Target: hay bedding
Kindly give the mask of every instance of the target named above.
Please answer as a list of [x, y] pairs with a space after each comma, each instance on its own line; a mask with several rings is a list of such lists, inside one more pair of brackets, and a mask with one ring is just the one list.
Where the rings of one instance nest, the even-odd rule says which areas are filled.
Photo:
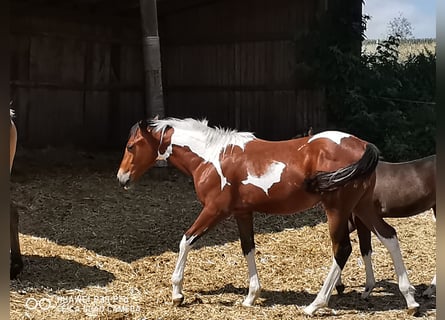
[[[125, 192], [118, 187], [114, 177], [121, 154], [95, 155], [68, 151], [58, 155], [49, 150], [30, 155], [23, 152], [18, 156], [12, 182], [12, 197], [20, 207], [20, 238], [25, 261], [25, 270], [10, 286], [11, 319], [267, 319], [303, 319], [302, 307], [309, 304], [318, 292], [331, 264], [331, 249], [324, 213], [315, 208], [304, 213], [285, 217], [257, 214], [255, 222], [258, 270], [263, 289], [261, 297], [254, 308], [245, 308], [240, 305], [247, 292], [247, 265], [241, 253], [235, 221], [231, 219], [224, 221], [197, 243], [197, 248], [190, 253], [184, 280], [185, 304], [178, 308], [172, 307], [170, 277], [176, 261], [179, 241], [184, 231], [193, 221], [200, 209], [190, 179], [174, 169], [154, 169], [144, 176], [138, 187], [130, 192]], [[381, 319], [406, 319], [405, 302], [398, 290], [391, 260], [386, 250], [373, 236], [375, 274], [377, 285], [369, 301], [360, 300], [360, 293], [365, 280], [364, 267], [361, 262], [357, 237], [355, 233], [352, 237], [353, 251], [343, 273], [343, 280], [347, 288], [342, 296], [333, 293], [328, 309], [318, 312], [315, 319], [336, 314], [336, 319], [366, 318]], [[420, 298], [420, 293], [426, 288], [435, 272], [435, 226], [430, 212], [408, 219], [388, 219], [397, 229], [410, 280], [417, 290], [417, 297], [423, 318], [436, 319], [435, 299]]]

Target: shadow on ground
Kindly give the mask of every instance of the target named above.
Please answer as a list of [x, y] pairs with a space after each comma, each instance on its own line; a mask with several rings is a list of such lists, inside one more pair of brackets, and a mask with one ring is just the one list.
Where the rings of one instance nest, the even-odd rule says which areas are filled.
[[54, 290], [61, 290], [78, 289], [90, 286], [104, 286], [116, 279], [113, 274], [97, 268], [93, 266], [87, 266], [71, 260], [62, 259], [56, 256], [52, 257], [44, 257], [32, 255], [30, 256], [23, 256], [25, 265], [23, 270], [19, 276], [19, 280], [11, 280], [11, 289], [17, 291], [26, 288], [48, 288]]
[[[397, 309], [403, 310], [407, 309], [405, 301], [398, 288], [397, 284], [388, 280], [384, 280], [376, 283], [375, 292], [366, 300], [361, 298], [362, 288], [351, 288], [342, 294], [333, 293], [329, 302], [329, 308], [336, 310], [350, 310], [370, 313], [380, 311], [387, 311]], [[308, 305], [314, 301], [316, 294], [312, 294], [305, 291], [299, 291], [289, 290], [283, 291], [262, 289], [260, 301], [261, 305], [269, 307], [279, 305], [294, 305], [298, 307], [303, 307]], [[420, 294], [426, 289], [425, 285], [415, 286], [416, 290], [416, 300], [420, 305], [418, 316], [423, 316], [428, 311], [436, 309], [436, 299], [424, 297]], [[249, 289], [232, 286], [234, 284], [228, 284], [223, 287], [215, 290], [205, 291], [200, 291], [199, 294], [206, 296], [221, 296], [228, 293], [236, 294], [243, 298], [247, 295]], [[185, 306], [203, 302], [199, 300], [196, 299], [184, 304]], [[221, 304], [226, 304], [223, 300]]]

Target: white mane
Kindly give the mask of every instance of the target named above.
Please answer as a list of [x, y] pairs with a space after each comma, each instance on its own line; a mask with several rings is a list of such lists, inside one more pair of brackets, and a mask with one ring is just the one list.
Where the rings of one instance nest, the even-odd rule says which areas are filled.
[[[252, 140], [256, 139], [253, 133], [247, 132], [239, 132], [234, 130], [219, 128], [209, 128], [207, 119], [197, 120], [191, 118], [181, 119], [169, 118], [161, 120], [152, 120], [150, 125], [154, 128], [155, 132], [164, 131], [167, 127], [171, 127], [175, 130], [171, 138], [171, 145], [186, 146], [193, 152], [208, 162], [213, 164], [221, 177], [221, 189], [227, 182], [222, 173], [220, 162], [220, 154], [226, 150], [229, 146], [233, 147], [238, 146], [244, 150], [245, 144]], [[167, 153], [166, 158], [171, 154], [171, 148], [167, 148]]]

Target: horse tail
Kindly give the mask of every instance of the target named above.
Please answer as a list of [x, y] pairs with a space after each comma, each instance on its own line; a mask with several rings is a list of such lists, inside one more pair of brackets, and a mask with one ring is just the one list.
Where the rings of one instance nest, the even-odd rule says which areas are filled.
[[368, 143], [361, 159], [350, 165], [332, 172], [319, 172], [305, 180], [305, 186], [307, 191], [312, 192], [321, 192], [334, 191], [351, 181], [356, 179], [366, 177], [372, 174], [375, 170], [379, 160], [380, 153], [377, 147], [371, 143]]

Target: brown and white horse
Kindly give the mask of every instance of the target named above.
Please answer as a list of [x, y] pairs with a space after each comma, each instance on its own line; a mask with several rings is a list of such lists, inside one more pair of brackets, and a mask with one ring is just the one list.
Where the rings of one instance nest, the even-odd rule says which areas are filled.
[[[23, 263], [20, 248], [18, 233], [18, 214], [17, 209], [11, 200], [10, 205], [10, 265], [10, 278], [13, 279], [20, 273], [23, 268]], [[10, 109], [10, 172], [11, 172], [16, 151], [17, 141], [17, 130], [13, 120], [14, 113], [12, 109]]]
[[[436, 154], [423, 158], [401, 163], [379, 162], [376, 169], [376, 183], [373, 196], [373, 200], [377, 205], [377, 213], [383, 217], [398, 218], [409, 217], [423, 212], [432, 208], [435, 217], [436, 215]], [[375, 281], [371, 259], [372, 248], [370, 231], [362, 226], [360, 222], [355, 221], [350, 221], [350, 231], [353, 231], [357, 224], [357, 229], [360, 240], [360, 248], [365, 266], [366, 274], [366, 284], [362, 297], [367, 298], [371, 292], [375, 285]], [[424, 291], [423, 295], [432, 296], [436, 290], [436, 276], [434, 276], [430, 286]], [[344, 287], [340, 279], [337, 285], [337, 291], [341, 293]]]
[[372, 197], [375, 180], [375, 168], [378, 162], [379, 152], [375, 146], [349, 134], [336, 131], [326, 131], [310, 137], [283, 141], [267, 141], [256, 138], [252, 133], [208, 127], [206, 120], [199, 121], [192, 119], [171, 119], [142, 121], [132, 127], [117, 176], [121, 185], [127, 190], [147, 170], [154, 165], [157, 159], [164, 159], [193, 178], [196, 194], [203, 206], [201, 213], [183, 236], [179, 246], [179, 256], [172, 277], [173, 290], [172, 297], [174, 305], [182, 304], [184, 297], [182, 292], [184, 271], [188, 253], [199, 238], [217, 223], [231, 215], [237, 220], [242, 250], [248, 265], [249, 281], [249, 292], [242, 305], [251, 307], [260, 294], [260, 284], [255, 261], [255, 251], [253, 225], [253, 211], [275, 214], [290, 214], [308, 209], [321, 201], [326, 211], [333, 252], [333, 263], [325, 281], [315, 300], [303, 310], [311, 316], [318, 309], [327, 305], [333, 289], [352, 250], [349, 236], [348, 219], [352, 211], [356, 211], [366, 227], [373, 231], [390, 251], [399, 280], [399, 287], [406, 300], [410, 312], [416, 311], [419, 305], [414, 298], [414, 289], [410, 284], [402, 258], [395, 230], [374, 213]]

